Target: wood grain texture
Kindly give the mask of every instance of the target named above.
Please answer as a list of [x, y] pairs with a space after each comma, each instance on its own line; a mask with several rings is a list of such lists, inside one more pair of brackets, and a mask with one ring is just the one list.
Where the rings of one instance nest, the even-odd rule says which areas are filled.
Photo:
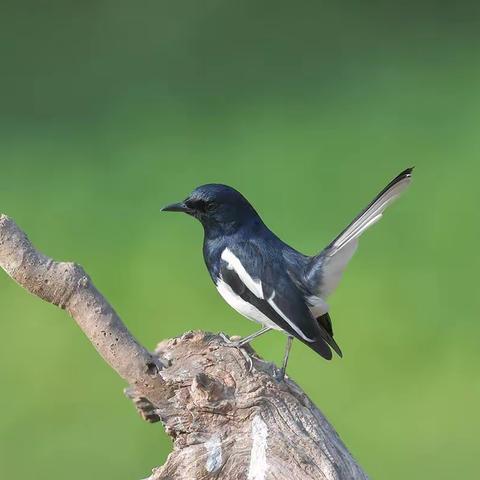
[[125, 390], [144, 419], [152, 423], [161, 421], [174, 442], [174, 448], [163, 466], [154, 469], [148, 480], [199, 480], [203, 479], [250, 480], [354, 480], [367, 478], [327, 420], [296, 384], [289, 379], [277, 381], [275, 365], [261, 360], [250, 347], [239, 349], [227, 345], [220, 336], [201, 332], [188, 332], [181, 337], [162, 341], [151, 354], [135, 340], [111, 306], [98, 291], [82, 268], [76, 264], [54, 261], [36, 250], [26, 236], [8, 216], [0, 215], [0, 265], [10, 277], [31, 293], [67, 311], [77, 323], [103, 358], [130, 386]]

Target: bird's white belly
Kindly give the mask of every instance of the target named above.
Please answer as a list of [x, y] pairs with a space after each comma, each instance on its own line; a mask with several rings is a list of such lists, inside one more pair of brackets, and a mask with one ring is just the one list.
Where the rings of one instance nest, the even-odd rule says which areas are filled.
[[253, 305], [247, 302], [235, 293], [229, 285], [225, 283], [222, 279], [218, 279], [217, 284], [217, 290], [226, 302], [239, 313], [247, 318], [260, 324], [277, 330], [283, 330], [272, 321]]

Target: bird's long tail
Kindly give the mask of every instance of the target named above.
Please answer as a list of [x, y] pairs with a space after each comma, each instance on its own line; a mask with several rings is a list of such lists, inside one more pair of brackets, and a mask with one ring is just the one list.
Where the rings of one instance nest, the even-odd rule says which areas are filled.
[[405, 189], [409, 184], [411, 180], [411, 175], [413, 168], [408, 168], [402, 172], [389, 183], [372, 201], [335, 239], [329, 246], [329, 256], [333, 255], [345, 246], [357, 238], [368, 228], [375, 223], [381, 218], [384, 211]]
[[384, 211], [405, 189], [411, 181], [412, 168], [408, 168], [395, 177], [345, 229], [319, 254], [311, 258], [310, 262], [305, 274], [305, 283], [308, 290], [324, 299], [334, 291], [338, 284], [345, 268], [355, 252], [359, 236], [367, 229], [381, 218]]

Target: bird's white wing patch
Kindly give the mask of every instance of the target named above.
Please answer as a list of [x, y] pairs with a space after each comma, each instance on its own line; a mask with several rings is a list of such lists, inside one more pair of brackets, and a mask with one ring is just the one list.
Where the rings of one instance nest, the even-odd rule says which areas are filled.
[[218, 291], [227, 303], [239, 313], [247, 318], [264, 326], [267, 326], [273, 329], [282, 331], [282, 329], [271, 320], [253, 305], [247, 302], [234, 292], [230, 286], [219, 277], [216, 284]]
[[232, 251], [227, 248], [221, 253], [221, 259], [227, 263], [227, 268], [234, 270], [246, 287], [260, 299], [264, 299], [262, 284], [260, 280], [254, 280], [251, 276], [246, 270], [239, 259], [234, 255]]
[[293, 328], [298, 335], [306, 341], [309, 342], [313, 342], [316, 340], [314, 339], [308, 338], [298, 327], [293, 321], [286, 316], [274, 301], [275, 294], [275, 290], [267, 301], [270, 305], [276, 312], [279, 315]]
[[[225, 248], [221, 255], [221, 259], [226, 263], [228, 269], [234, 271], [246, 288], [260, 300], [266, 301], [275, 312], [279, 316], [296, 332], [300, 338], [307, 342], [314, 342], [315, 338], [310, 338], [297, 326], [295, 322], [286, 315], [274, 300], [276, 293], [274, 290], [267, 300], [264, 296], [262, 282], [253, 278], [246, 270], [239, 258], [235, 256], [231, 250]], [[283, 331], [283, 329], [275, 323], [266, 315], [255, 306], [238, 296], [229, 284], [220, 276], [217, 280], [216, 284], [219, 292], [222, 296], [233, 308], [246, 317], [263, 325], [273, 329]]]

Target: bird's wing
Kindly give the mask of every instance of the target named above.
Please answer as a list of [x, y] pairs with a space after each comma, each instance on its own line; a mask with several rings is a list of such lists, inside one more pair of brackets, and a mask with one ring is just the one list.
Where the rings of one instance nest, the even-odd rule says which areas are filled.
[[325, 358], [330, 359], [332, 355], [327, 343], [332, 343], [335, 350], [339, 348], [328, 333], [313, 317], [301, 293], [291, 279], [286, 271], [282, 270], [275, 261], [264, 258], [258, 248], [250, 243], [246, 242], [233, 252], [227, 248], [222, 252], [221, 259], [219, 282], [224, 282], [233, 294], [256, 309], [286, 332], [307, 344]]
[[410, 184], [412, 167], [403, 171], [388, 184], [356, 218], [318, 255], [312, 258], [305, 276], [307, 285], [311, 291], [324, 298], [330, 294], [337, 286], [347, 264], [355, 252], [358, 242], [358, 237], [381, 218], [384, 211], [406, 188]]

